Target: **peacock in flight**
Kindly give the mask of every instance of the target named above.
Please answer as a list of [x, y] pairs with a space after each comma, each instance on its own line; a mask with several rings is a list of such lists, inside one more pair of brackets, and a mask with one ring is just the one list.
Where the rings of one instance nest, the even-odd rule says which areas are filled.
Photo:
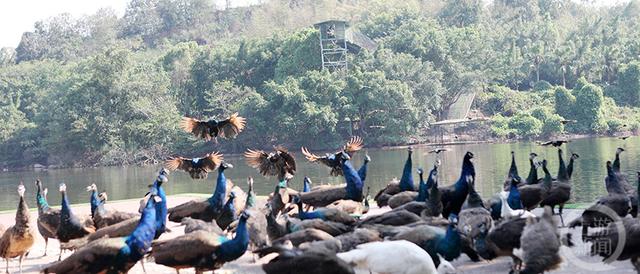
[[226, 119], [219, 121], [214, 120], [202, 121], [194, 118], [184, 117], [180, 125], [184, 131], [192, 134], [198, 138], [208, 141], [212, 139], [217, 141], [216, 137], [227, 138], [235, 138], [244, 128], [246, 124], [246, 119], [237, 115], [239, 113], [234, 113]]
[[213, 152], [202, 157], [195, 158], [175, 157], [170, 159], [165, 162], [165, 166], [168, 170], [173, 171], [179, 169], [188, 172], [192, 179], [207, 179], [208, 173], [213, 171], [220, 167], [220, 166], [223, 161], [223, 155], [217, 152]]
[[[342, 155], [346, 154], [349, 158], [353, 156], [355, 152], [361, 150], [364, 146], [362, 137], [354, 136], [339, 150], [333, 154], [329, 153], [325, 154], [325, 156], [319, 156], [312, 153], [305, 147], [302, 147], [302, 152], [306, 159], [312, 162], [321, 163], [331, 168], [330, 174], [333, 176], [338, 176], [343, 175], [342, 162]], [[364, 171], [366, 177], [366, 168]]]
[[264, 176], [277, 176], [279, 182], [292, 179], [296, 171], [296, 164], [293, 155], [285, 148], [281, 146], [275, 146], [273, 152], [268, 153], [262, 150], [256, 150], [248, 149], [244, 154], [247, 164], [251, 167], [255, 168]]
[[300, 197], [303, 203], [307, 204], [314, 207], [321, 207], [326, 206], [338, 200], [351, 200], [361, 202], [363, 199], [364, 180], [366, 177], [368, 163], [372, 160], [367, 154], [364, 160], [364, 164], [359, 170], [355, 170], [351, 162], [351, 156], [364, 147], [362, 138], [355, 136], [350, 139], [345, 146], [337, 152], [323, 156], [319, 156], [311, 153], [303, 146], [302, 151], [308, 161], [321, 163], [331, 168], [330, 174], [334, 176], [341, 175], [345, 177], [346, 185], [342, 185], [318, 188], [307, 192], [300, 193]]

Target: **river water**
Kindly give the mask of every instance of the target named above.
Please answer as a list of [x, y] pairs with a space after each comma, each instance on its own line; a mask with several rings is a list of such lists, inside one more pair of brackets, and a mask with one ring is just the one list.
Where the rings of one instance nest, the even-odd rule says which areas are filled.
[[[18, 199], [17, 186], [20, 181], [24, 182], [27, 189], [26, 195], [30, 206], [35, 207], [34, 179], [39, 178], [49, 190], [48, 200], [51, 205], [59, 205], [60, 197], [57, 186], [62, 182], [66, 183], [69, 198], [72, 203], [88, 203], [89, 196], [84, 187], [95, 182], [100, 190], [107, 192], [110, 200], [139, 198], [147, 192], [147, 185], [153, 181], [160, 166], [132, 167], [112, 167], [61, 169], [45, 171], [0, 172], [0, 210], [15, 209]], [[520, 175], [526, 177], [529, 170], [528, 156], [531, 151], [537, 153], [540, 160], [547, 158], [552, 175], [556, 176], [558, 164], [557, 149], [552, 147], [543, 147], [531, 142], [519, 142], [504, 144], [476, 144], [449, 146], [450, 151], [441, 154], [442, 165], [440, 169], [439, 179], [440, 185], [447, 185], [456, 181], [459, 175], [463, 156], [466, 151], [473, 152], [477, 175], [476, 188], [484, 198], [488, 198], [499, 190], [506, 176], [510, 163], [510, 151], [515, 151]], [[624, 141], [617, 138], [595, 138], [577, 139], [563, 147], [567, 164], [570, 151], [580, 154], [574, 168], [572, 198], [574, 202], [587, 203], [591, 202], [604, 193], [605, 161], [614, 159], [616, 147], [623, 147], [626, 151], [621, 155], [622, 169], [626, 172], [629, 182], [636, 186], [635, 172], [640, 170], [640, 137], [633, 137]], [[400, 177], [407, 153], [405, 147], [391, 149], [366, 149], [372, 160], [369, 166], [366, 185], [371, 186], [372, 196], [392, 179]], [[241, 156], [224, 156], [235, 167], [225, 172], [226, 177], [246, 190], [246, 178], [253, 175], [255, 191], [259, 196], [273, 191], [277, 179], [263, 177], [255, 170], [247, 166]], [[297, 161], [298, 171], [291, 186], [300, 190], [304, 176], [309, 176], [314, 184], [336, 184], [344, 182], [342, 177], [329, 177], [329, 169], [321, 165], [307, 162], [299, 151], [295, 149], [294, 154]], [[165, 188], [168, 194], [191, 193], [211, 193], [215, 185], [216, 172], [212, 173], [207, 180], [192, 180], [186, 173], [177, 171], [169, 175], [169, 182]], [[427, 145], [414, 148], [413, 161], [414, 170], [419, 167], [423, 167], [427, 175], [435, 160], [435, 155], [426, 152], [433, 148]], [[358, 152], [353, 160], [356, 169], [361, 165], [364, 153]], [[418, 178], [414, 171], [414, 182], [418, 184]], [[544, 175], [539, 168], [539, 177]]]

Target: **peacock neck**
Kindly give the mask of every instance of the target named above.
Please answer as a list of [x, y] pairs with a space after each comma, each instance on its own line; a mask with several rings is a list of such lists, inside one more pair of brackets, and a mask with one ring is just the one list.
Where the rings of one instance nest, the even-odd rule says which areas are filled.
[[512, 153], [510, 169], [509, 170], [509, 177], [518, 179], [519, 177], [519, 176], [516, 163], [515, 161], [515, 157], [514, 153]]
[[234, 238], [228, 241], [222, 243], [218, 249], [216, 249], [215, 254], [216, 260], [225, 262], [232, 261], [238, 258], [243, 255], [246, 251], [249, 243], [249, 236], [248, 231], [246, 226], [247, 218], [246, 216], [242, 216], [238, 222], [238, 226], [236, 230], [236, 234]]
[[363, 164], [358, 171], [358, 174], [362, 182], [364, 182], [366, 178], [367, 172], [368, 161], [366, 159]]
[[225, 202], [224, 208], [229, 212], [233, 213], [233, 217], [234, 221], [236, 217], [235, 214], [234, 197], [234, 196], [230, 196], [226, 203]]
[[223, 168], [219, 168], [219, 169], [216, 186], [214, 191], [212, 195], [209, 200], [211, 206], [215, 208], [220, 209], [223, 207], [224, 203], [224, 199], [226, 195], [226, 178], [224, 174], [224, 170]]
[[571, 179], [573, 170], [574, 163], [574, 159], [572, 156], [569, 161], [569, 163], [567, 167], [567, 171], [568, 179]]
[[90, 197], [91, 213], [92, 217], [94, 217], [96, 212], [96, 211], [100, 205], [101, 202], [100, 201], [98, 196], [97, 191], [93, 190]]
[[347, 198], [356, 201], [362, 201], [363, 197], [363, 187], [364, 185], [362, 181], [349, 160], [344, 160], [342, 163], [342, 167], [346, 183]]
[[49, 210], [50, 208], [45, 198], [42, 194], [40, 189], [39, 188], [36, 195], [36, 199], [39, 213], [41, 213]]
[[432, 170], [430, 172], [426, 185], [427, 189], [431, 189], [433, 186], [437, 184], [437, 175], [438, 171], [437, 170], [437, 166], [434, 166]]
[[430, 188], [428, 201], [433, 203], [435, 204], [439, 204], [441, 199], [441, 194], [438, 188], [437, 183], [435, 184], [433, 184], [431, 188]]
[[557, 177], [558, 181], [568, 181], [568, 179], [569, 179], [567, 170], [562, 154], [562, 150], [558, 150], [559, 162], [559, 167]]
[[517, 184], [512, 183], [511, 186], [508, 197], [507, 202], [508, 200], [509, 206], [513, 209], [522, 209], [522, 205], [521, 201], [520, 194]]
[[419, 173], [419, 183], [418, 196], [416, 197], [416, 201], [421, 202], [425, 202], [427, 199], [428, 194], [427, 189], [427, 185], [424, 180], [423, 177], [423, 172]]
[[126, 238], [125, 242], [130, 253], [130, 259], [136, 261], [142, 258], [147, 252], [151, 246], [151, 243], [155, 237], [157, 227], [155, 226], [156, 212], [155, 208], [156, 204], [154, 197], [150, 197], [142, 213], [139, 223], [131, 234]]
[[616, 152], [615, 161], [614, 159], [613, 166], [613, 171], [617, 173], [621, 172], [620, 171], [620, 153], [618, 152]]
[[537, 167], [536, 169], [536, 167], [533, 159], [531, 159], [529, 160], [530, 164], [530, 170], [527, 179], [527, 184], [533, 184], [537, 183], [538, 179]]
[[544, 185], [547, 190], [551, 188], [552, 182], [552, 178], [550, 173], [546, 166], [547, 165], [543, 166], [543, 170], [545, 174], [544, 180], [543, 181]]
[[607, 176], [609, 184], [609, 186], [607, 186], [607, 189], [614, 193], [620, 194], [624, 194], [625, 192], [622, 186], [618, 181], [618, 177], [615, 173], [612, 167], [608, 165], [607, 168]]
[[403, 170], [402, 176], [399, 184], [402, 191], [413, 191], [415, 190], [412, 173], [411, 171], [412, 169], [412, 164], [411, 153], [409, 153], [409, 155], [404, 165]]
[[245, 205], [245, 209], [250, 209], [254, 207], [255, 207], [256, 202], [255, 193], [252, 191], [251, 190], [248, 194]]
[[157, 196], [162, 199], [160, 202], [154, 202], [155, 212], [156, 225], [155, 229], [155, 238], [158, 238], [161, 234], [165, 232], [166, 226], [166, 218], [168, 210], [166, 200], [166, 195], [164, 190], [162, 186], [162, 182], [157, 180], [154, 182], [154, 186]]
[[61, 220], [69, 219], [72, 214], [65, 190], [61, 192], [62, 197], [61, 208]]
[[465, 157], [464, 161], [463, 159], [463, 164], [461, 172], [460, 180], [457, 182], [462, 183], [463, 183], [466, 181], [464, 180], [466, 176], [472, 176], [474, 180], [475, 178], [475, 168], [473, 164], [469, 158]]
[[16, 213], [15, 220], [16, 224], [20, 224], [20, 226], [13, 226], [19, 229], [24, 229], [28, 228], [30, 224], [29, 219], [30, 214], [29, 213], [28, 206], [24, 198], [24, 196], [20, 196], [18, 207]]
[[305, 179], [303, 183], [303, 193], [309, 192], [311, 189], [310, 185], [307, 179], [305, 177]]

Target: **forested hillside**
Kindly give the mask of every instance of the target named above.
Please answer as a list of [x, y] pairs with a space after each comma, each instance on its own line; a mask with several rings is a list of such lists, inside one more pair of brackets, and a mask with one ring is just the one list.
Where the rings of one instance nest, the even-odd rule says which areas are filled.
[[[333, 148], [348, 135], [363, 135], [368, 145], [391, 145], [424, 140], [429, 124], [439, 119], [462, 93], [474, 92], [478, 94], [474, 107], [492, 120], [484, 125], [492, 137], [542, 138], [562, 134], [612, 134], [624, 131], [637, 131], [640, 125], [640, 0], [614, 7], [596, 7], [569, 0], [449, 0], [272, 0], [258, 6], [219, 10], [208, 0], [132, 0], [121, 19], [111, 10], [101, 10], [93, 15], [75, 19], [65, 13], [36, 23], [34, 32], [25, 32], [18, 47], [0, 50], [0, 167], [28, 166], [35, 163], [70, 166], [151, 163], [178, 152], [184, 154], [218, 150], [235, 153], [249, 147], [283, 144], [294, 147], [304, 144], [314, 149]], [[312, 24], [328, 19], [343, 19], [378, 43], [376, 51], [351, 54], [348, 74], [321, 71], [318, 35]], [[247, 128], [235, 141], [222, 140], [217, 144], [196, 141], [177, 127], [182, 115], [204, 118], [224, 116], [236, 112], [249, 119]], [[563, 126], [562, 120], [577, 120]]]

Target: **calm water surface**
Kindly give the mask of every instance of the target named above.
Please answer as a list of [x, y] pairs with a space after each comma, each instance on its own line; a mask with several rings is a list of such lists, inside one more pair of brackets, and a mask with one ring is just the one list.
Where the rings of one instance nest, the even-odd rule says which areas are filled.
[[[65, 169], [45, 171], [7, 172], [0, 173], [0, 210], [14, 209], [17, 204], [17, 184], [22, 180], [27, 188], [28, 204], [35, 208], [35, 179], [40, 178], [49, 190], [48, 200], [51, 205], [59, 205], [60, 197], [57, 186], [61, 181], [66, 183], [69, 197], [72, 203], [88, 203], [89, 196], [84, 187], [95, 181], [99, 189], [108, 192], [110, 200], [139, 198], [148, 191], [147, 185], [152, 183], [160, 167], [154, 167], [112, 167]], [[515, 151], [520, 174], [524, 178], [529, 172], [528, 155], [532, 151], [538, 154], [540, 159], [548, 159], [551, 173], [556, 176], [558, 163], [557, 150], [552, 147], [542, 147], [530, 142], [505, 144], [478, 144], [453, 146], [441, 156], [442, 164], [439, 180], [441, 185], [452, 184], [459, 176], [462, 157], [466, 151], [472, 151], [475, 155], [474, 161], [477, 173], [476, 187], [483, 197], [487, 198], [498, 191], [507, 174], [510, 162], [510, 151]], [[622, 168], [626, 173], [629, 181], [636, 185], [635, 172], [640, 170], [640, 137], [633, 137], [625, 141], [615, 138], [592, 138], [575, 140], [563, 148], [568, 162], [568, 150], [581, 155], [575, 165], [572, 182], [573, 186], [572, 201], [577, 202], [591, 202], [604, 193], [605, 161], [614, 159], [616, 147], [623, 147], [626, 151], [621, 156]], [[386, 185], [394, 177], [400, 177], [407, 153], [405, 148], [396, 149], [367, 149], [372, 161], [369, 167], [366, 184], [375, 192]], [[225, 172], [228, 178], [246, 190], [246, 178], [253, 175], [255, 182], [255, 191], [260, 195], [264, 195], [272, 191], [276, 182], [276, 178], [265, 178], [244, 163], [244, 159], [238, 156], [225, 156], [226, 160], [236, 167]], [[216, 173], [211, 174], [207, 180], [192, 180], [186, 173], [176, 171], [169, 175], [170, 182], [165, 187], [168, 194], [191, 193], [212, 193], [215, 184]], [[320, 165], [307, 162], [298, 150], [294, 150], [299, 172], [293, 180], [293, 188], [300, 188], [304, 176], [310, 177], [315, 184], [325, 183], [334, 184], [343, 183], [343, 177], [330, 177], [328, 168]], [[426, 153], [432, 147], [419, 147], [414, 150], [413, 162], [414, 170], [419, 167], [423, 167], [427, 173], [434, 163], [435, 155]], [[354, 166], [359, 169], [364, 153], [357, 153], [354, 157]], [[418, 178], [416, 174], [414, 180], [418, 184]], [[543, 177], [541, 168], [538, 176]]]

